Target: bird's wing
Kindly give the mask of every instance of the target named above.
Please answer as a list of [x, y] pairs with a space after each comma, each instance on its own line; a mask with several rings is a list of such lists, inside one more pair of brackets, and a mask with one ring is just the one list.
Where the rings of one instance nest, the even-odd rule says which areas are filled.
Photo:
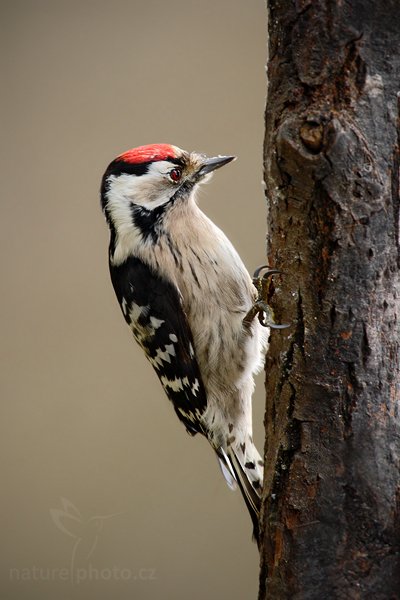
[[206, 409], [207, 399], [198, 364], [195, 355], [191, 331], [182, 304], [181, 296], [176, 286], [157, 275], [144, 263], [139, 258], [131, 257], [119, 266], [110, 265], [111, 279], [125, 319], [131, 328], [136, 340], [141, 346], [156, 372], [168, 397], [172, 402], [178, 416], [191, 434], [200, 433], [206, 434], [200, 417]]

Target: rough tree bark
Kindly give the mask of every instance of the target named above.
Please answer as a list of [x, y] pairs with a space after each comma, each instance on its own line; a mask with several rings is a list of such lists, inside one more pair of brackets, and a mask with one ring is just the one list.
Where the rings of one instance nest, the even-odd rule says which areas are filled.
[[269, 74], [265, 145], [265, 183], [269, 209], [268, 262], [286, 273], [275, 280], [272, 301], [278, 320], [292, 320], [291, 329], [272, 333], [266, 364], [266, 414], [265, 481], [261, 522], [261, 554], [260, 599], [400, 599], [400, 476], [400, 372], [399, 357], [400, 339], [399, 150], [400, 136], [398, 98], [400, 87], [400, 1], [394, 0], [269, 0]]

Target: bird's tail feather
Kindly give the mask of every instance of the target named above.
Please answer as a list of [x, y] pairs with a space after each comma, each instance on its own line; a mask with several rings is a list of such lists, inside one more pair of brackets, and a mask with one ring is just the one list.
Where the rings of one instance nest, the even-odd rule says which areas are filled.
[[248, 510], [253, 524], [253, 535], [258, 545], [259, 543], [259, 518], [261, 499], [261, 484], [255, 488], [251, 477], [249, 477], [249, 471], [240, 459], [237, 452], [231, 450], [229, 455], [233, 469], [236, 475], [237, 482]]
[[217, 455], [222, 473], [229, 488], [234, 491], [237, 489], [237, 478], [231, 462], [231, 461], [222, 447], [217, 451]]
[[227, 453], [220, 447], [217, 453], [222, 471], [230, 488], [235, 490], [237, 482], [253, 523], [253, 535], [258, 545], [259, 541], [259, 517], [263, 476], [262, 461], [254, 445], [251, 448], [251, 453], [229, 447]]

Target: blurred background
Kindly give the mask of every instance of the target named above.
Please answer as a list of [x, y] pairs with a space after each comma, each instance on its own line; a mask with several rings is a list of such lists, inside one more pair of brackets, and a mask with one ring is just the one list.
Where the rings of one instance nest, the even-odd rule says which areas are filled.
[[[102, 173], [110, 160], [129, 147], [163, 141], [210, 154], [236, 154], [240, 159], [217, 173], [200, 195], [201, 208], [229, 235], [250, 271], [265, 260], [265, 211], [262, 178], [263, 109], [265, 100], [266, 12], [263, 0], [245, 2], [238, 0], [180, 0], [140, 2], [136, 0], [4, 0], [1, 4], [2, 121], [1, 150], [2, 179], [1, 404], [1, 598], [7, 600], [122, 599], [256, 599], [258, 586], [258, 552], [251, 538], [251, 522], [238, 492], [232, 493], [224, 482], [212, 452], [203, 438], [189, 438], [168, 402], [153, 371], [126, 327], [109, 280], [107, 260], [108, 231], [99, 207], [98, 190]], [[263, 374], [259, 375], [254, 405], [255, 439], [263, 451]]]

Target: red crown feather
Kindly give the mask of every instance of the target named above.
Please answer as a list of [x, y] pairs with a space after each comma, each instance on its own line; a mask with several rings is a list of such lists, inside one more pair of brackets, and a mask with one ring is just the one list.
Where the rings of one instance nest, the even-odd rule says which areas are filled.
[[117, 157], [117, 160], [122, 160], [128, 163], [135, 164], [163, 160], [167, 160], [170, 158], [176, 158], [176, 153], [174, 147], [168, 144], [150, 144], [131, 149], [123, 153]]

